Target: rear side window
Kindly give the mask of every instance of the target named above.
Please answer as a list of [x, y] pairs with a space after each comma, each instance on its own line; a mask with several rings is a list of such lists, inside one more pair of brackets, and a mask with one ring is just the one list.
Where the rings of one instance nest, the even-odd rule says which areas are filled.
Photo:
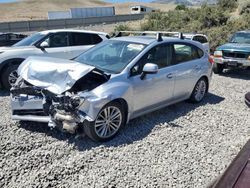
[[95, 34], [83, 33], [72, 33], [71, 36], [72, 36], [71, 39], [71, 45], [74, 46], [89, 45], [93, 45], [101, 42], [102, 40], [102, 39], [99, 35]]
[[190, 61], [201, 58], [203, 55], [204, 54], [202, 50], [195, 46], [187, 44], [174, 44], [175, 58], [175, 62], [176, 64], [184, 62]]

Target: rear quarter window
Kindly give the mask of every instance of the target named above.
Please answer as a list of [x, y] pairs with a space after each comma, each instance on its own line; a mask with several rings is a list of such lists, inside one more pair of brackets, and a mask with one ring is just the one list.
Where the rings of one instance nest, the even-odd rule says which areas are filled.
[[185, 62], [195, 60], [201, 58], [204, 54], [204, 52], [202, 50], [195, 46], [190, 44], [174, 44], [174, 45], [175, 61], [176, 64]]

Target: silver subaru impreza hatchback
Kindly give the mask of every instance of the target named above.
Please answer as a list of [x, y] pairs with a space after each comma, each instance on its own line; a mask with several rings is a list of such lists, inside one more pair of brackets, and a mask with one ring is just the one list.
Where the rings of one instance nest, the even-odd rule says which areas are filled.
[[187, 99], [196, 103], [202, 101], [208, 91], [210, 81], [212, 74], [212, 61], [202, 45], [197, 42], [189, 41], [176, 38], [163, 37], [158, 33], [156, 38], [151, 36], [131, 36], [114, 38], [103, 42], [85, 52], [73, 60], [68, 60], [44, 57], [31, 57], [25, 60], [21, 65], [18, 70], [20, 76], [11, 91], [12, 120], [28, 121], [47, 122], [50, 127], [56, 127], [74, 134], [79, 131], [84, 131], [87, 136], [96, 141], [104, 141], [110, 139], [116, 135], [123, 125], [127, 123], [132, 119], [142, 115], [164, 107]]

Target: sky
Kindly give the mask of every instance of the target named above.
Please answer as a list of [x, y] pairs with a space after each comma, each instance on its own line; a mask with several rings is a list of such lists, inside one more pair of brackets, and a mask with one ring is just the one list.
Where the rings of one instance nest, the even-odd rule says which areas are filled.
[[[150, 2], [153, 0], [105, 0], [103, 1], [115, 3], [124, 2], [132, 2], [130, 1], [137, 2]], [[13, 2], [17, 1], [19, 0], [0, 0], [0, 3]]]
[[1, 3], [14, 2], [18, 0], [0, 0], [0, 4]]
[[132, 2], [130, 1], [135, 2], [150, 2], [153, 0], [104, 0], [107, 2], [117, 3], [120, 2]]
[[[137, 2], [150, 2], [153, 0], [105, 0], [103, 1], [115, 3], [122, 2], [130, 2], [128, 1], [132, 2], [130, 1]], [[17, 1], [19, 0], [0, 0], [0, 3], [13, 2]]]

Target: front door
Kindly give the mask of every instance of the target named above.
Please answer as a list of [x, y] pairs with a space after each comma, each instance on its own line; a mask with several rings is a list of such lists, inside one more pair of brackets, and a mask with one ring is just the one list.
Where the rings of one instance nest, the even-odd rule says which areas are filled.
[[[142, 57], [139, 61], [131, 70], [131, 77], [129, 78], [132, 86], [133, 86], [133, 110], [136, 113], [140, 113], [151, 109], [163, 104], [163, 103], [168, 101], [173, 98], [174, 83], [174, 77], [173, 68], [169, 65], [171, 65], [173, 51], [172, 46], [166, 44], [162, 44], [153, 48]], [[149, 74], [143, 79], [140, 78], [141, 72], [142, 74], [143, 66], [147, 63], [152, 63], [157, 64], [159, 69], [158, 73], [154, 74]]]
[[48, 36], [44, 41], [45, 41], [48, 43], [48, 47], [46, 47], [43, 51], [42, 55], [45, 56], [60, 58], [66, 59], [70, 59], [74, 58], [74, 57], [71, 52], [71, 48], [69, 45], [69, 34], [66, 32], [60, 32], [58, 33], [54, 33]]

